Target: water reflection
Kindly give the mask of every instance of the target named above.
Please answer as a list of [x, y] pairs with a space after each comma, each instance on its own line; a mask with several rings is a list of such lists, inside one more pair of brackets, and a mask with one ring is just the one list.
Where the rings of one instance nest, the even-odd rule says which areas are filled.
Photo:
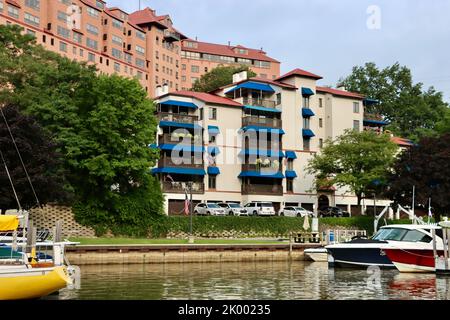
[[404, 275], [394, 271], [382, 271], [376, 285], [369, 285], [370, 274], [365, 270], [329, 270], [326, 263], [287, 262], [285, 263], [240, 263], [212, 264], [186, 264], [87, 266], [82, 267], [82, 281], [80, 290], [62, 290], [58, 299], [113, 299], [154, 300], [187, 299], [198, 300], [233, 299], [260, 300], [273, 299], [277, 300], [328, 299], [449, 299], [450, 278], [437, 278], [433, 275], [423, 274]]

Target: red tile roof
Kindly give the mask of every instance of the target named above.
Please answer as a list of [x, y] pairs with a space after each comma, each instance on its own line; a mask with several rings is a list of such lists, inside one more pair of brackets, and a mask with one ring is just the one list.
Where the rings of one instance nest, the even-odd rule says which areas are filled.
[[400, 146], [409, 147], [413, 146], [414, 144], [411, 140], [403, 138], [397, 137], [392, 137], [391, 140], [393, 142]]
[[316, 89], [317, 92], [320, 92], [329, 93], [336, 96], [340, 96], [353, 98], [360, 99], [364, 99], [364, 96], [360, 94], [346, 91], [336, 89], [325, 87], [321, 87], [317, 86]]
[[158, 16], [154, 13], [156, 12], [148, 7], [144, 9], [130, 14], [129, 17], [129, 21], [137, 25], [150, 24], [157, 24], [164, 29], [165, 29], [169, 28], [164, 24], [164, 22], [167, 17], [168, 16]]
[[282, 76], [274, 80], [279, 81], [288, 78], [292, 76], [298, 76], [312, 78], [318, 80], [323, 79], [323, 77], [317, 75], [307, 71], [297, 68]]
[[[217, 44], [196, 41], [191, 39], [189, 39], [182, 42], [182, 50], [192, 52], [204, 53], [225, 56], [242, 58], [247, 59], [252, 59], [277, 63], [279, 63], [279, 61], [267, 56], [266, 53], [262, 50], [247, 48], [240, 45], [236, 46], [232, 46]], [[244, 54], [238, 53], [233, 50], [237, 48], [248, 50], [248, 54]], [[185, 46], [185, 42], [192, 42], [197, 44], [197, 48], [194, 48]]]
[[208, 93], [199, 92], [187, 91], [175, 91], [177, 92], [172, 92], [163, 96], [157, 98], [161, 98], [168, 95], [187, 97], [194, 98], [203, 101], [207, 103], [232, 106], [241, 107], [243, 105], [239, 103], [227, 98]]

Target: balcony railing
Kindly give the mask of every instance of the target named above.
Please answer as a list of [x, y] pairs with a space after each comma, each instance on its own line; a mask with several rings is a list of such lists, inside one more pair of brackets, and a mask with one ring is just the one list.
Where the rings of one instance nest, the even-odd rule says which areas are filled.
[[283, 194], [283, 186], [281, 185], [276, 185], [248, 184], [243, 184], [241, 190], [243, 195], [271, 195], [282, 196]]
[[259, 172], [263, 175], [274, 175], [280, 173], [282, 173], [282, 168], [280, 164], [275, 164], [273, 163], [267, 166], [266, 166], [262, 164], [243, 164], [242, 167], [242, 171], [248, 171]]
[[275, 108], [276, 104], [277, 105], [276, 101], [264, 99], [256, 98], [252, 98], [244, 97], [243, 99], [243, 103], [244, 105], [255, 106], [259, 106], [269, 108]]
[[160, 112], [162, 113], [158, 113], [158, 119], [161, 121], [175, 122], [179, 123], [196, 124], [198, 121], [198, 116], [189, 115], [185, 115], [173, 113], [164, 113]]
[[[165, 181], [163, 182], [162, 183], [162, 188], [163, 192], [168, 193], [176, 193], [183, 194], [185, 193], [189, 183], [187, 182], [171, 182]], [[204, 194], [205, 192], [205, 184], [202, 182], [193, 182], [192, 185], [192, 193], [195, 194]]]
[[267, 118], [262, 118], [254, 116], [246, 116], [242, 118], [242, 123], [244, 127], [249, 126], [259, 126], [273, 128], [277, 128], [281, 129], [282, 127], [282, 121], [281, 119]]
[[[184, 160], [182, 158], [175, 162], [171, 158], [163, 157], [165, 158], [161, 158], [158, 162], [158, 168], [169, 167], [192, 168], [197, 169], [201, 169], [205, 168], [203, 163], [197, 164], [195, 163], [194, 159], [191, 158]], [[182, 163], [177, 163], [180, 162]]]
[[159, 137], [159, 144], [182, 144], [180, 143], [192, 145], [194, 144], [197, 145], [202, 145], [202, 136], [197, 134], [198, 135], [191, 134], [177, 133], [173, 133], [171, 134], [163, 134], [163, 135]]
[[164, 30], [164, 37], [168, 40], [176, 41], [180, 41], [181, 39], [180, 35], [179, 33], [168, 30]]

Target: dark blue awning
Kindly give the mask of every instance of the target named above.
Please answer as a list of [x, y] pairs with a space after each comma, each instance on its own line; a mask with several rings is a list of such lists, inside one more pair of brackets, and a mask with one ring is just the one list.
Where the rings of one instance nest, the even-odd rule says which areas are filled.
[[289, 159], [297, 159], [297, 156], [295, 152], [293, 151], [286, 151], [286, 158]]
[[282, 158], [285, 156], [283, 152], [280, 150], [276, 152], [272, 150], [256, 149], [249, 149], [241, 151], [239, 155], [242, 156], [246, 155], [251, 156], [271, 157], [275, 157]]
[[167, 101], [159, 103], [162, 105], [168, 105], [184, 107], [195, 109], [196, 109], [199, 107], [193, 103], [180, 101], [170, 100]]
[[152, 169], [152, 174], [164, 173], [165, 174], [173, 174], [190, 175], [205, 176], [206, 174], [205, 170], [203, 169], [184, 168], [164, 167], [166, 168], [160, 168]]
[[280, 172], [271, 175], [265, 174], [261, 172], [257, 171], [243, 171], [238, 177], [238, 178], [251, 177], [263, 178], [274, 179], [284, 179], [284, 175]]
[[233, 92], [242, 88], [243, 89], [247, 89], [263, 91], [267, 92], [274, 93], [275, 91], [270, 85], [262, 83], [249, 81], [248, 82], [242, 83], [231, 89], [225, 92], [226, 93], [228, 93]]
[[372, 120], [365, 120], [363, 121], [364, 125], [372, 125], [385, 126], [389, 125], [389, 123], [384, 121]]
[[195, 129], [202, 129], [201, 125], [195, 124], [182, 123], [176, 122], [164, 121], [160, 121], [159, 126], [162, 127], [174, 127], [178, 128]]
[[380, 101], [375, 99], [367, 98], [363, 100], [363, 105], [365, 106], [369, 106], [377, 104], [379, 104]]
[[314, 91], [312, 89], [308, 88], [302, 87], [302, 95], [305, 96], [310, 96], [315, 95]]
[[220, 130], [218, 126], [208, 126], [208, 132], [211, 134], [219, 134], [220, 132]]
[[307, 118], [315, 116], [315, 114], [311, 109], [307, 108], [302, 108], [302, 116], [305, 118]]
[[219, 154], [220, 153], [220, 149], [217, 147], [208, 147], [208, 152], [209, 154], [214, 156], [215, 155]]
[[297, 176], [296, 171], [287, 171], [285, 172], [286, 178], [291, 179], [297, 178]]
[[266, 131], [267, 133], [283, 135], [285, 134], [285, 131], [282, 129], [278, 129], [265, 127], [253, 126], [248, 126], [241, 129], [245, 132], [248, 131], [253, 130], [257, 132], [262, 132]]
[[281, 111], [277, 109], [273, 108], [262, 107], [258, 106], [246, 106], [248, 105], [244, 106], [244, 109], [256, 110], [259, 111], [268, 112], [277, 113], [281, 113]]
[[208, 175], [219, 175], [220, 173], [220, 169], [217, 167], [208, 167], [208, 170], [207, 168]]
[[179, 151], [197, 153], [203, 153], [205, 152], [205, 148], [204, 147], [188, 145], [183, 145], [179, 144], [175, 145], [169, 144], [163, 144], [159, 146], [160, 149], [166, 151]]
[[310, 137], [315, 137], [315, 135], [311, 129], [302, 129], [302, 133], [303, 137], [312, 138]]
[[154, 149], [158, 149], [158, 145], [156, 143], [152, 143], [154, 144], [149, 145], [149, 148]]

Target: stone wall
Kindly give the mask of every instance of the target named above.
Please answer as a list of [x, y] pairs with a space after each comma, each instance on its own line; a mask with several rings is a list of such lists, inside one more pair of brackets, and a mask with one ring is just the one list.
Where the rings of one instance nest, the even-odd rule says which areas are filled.
[[70, 207], [59, 206], [53, 205], [48, 205], [41, 209], [34, 209], [30, 211], [30, 218], [38, 229], [42, 228], [52, 231], [58, 220], [63, 220], [63, 226], [62, 235], [67, 238], [72, 237], [88, 237], [90, 238], [95, 237], [95, 231], [91, 228], [83, 226], [79, 224], [75, 221], [73, 213]]

